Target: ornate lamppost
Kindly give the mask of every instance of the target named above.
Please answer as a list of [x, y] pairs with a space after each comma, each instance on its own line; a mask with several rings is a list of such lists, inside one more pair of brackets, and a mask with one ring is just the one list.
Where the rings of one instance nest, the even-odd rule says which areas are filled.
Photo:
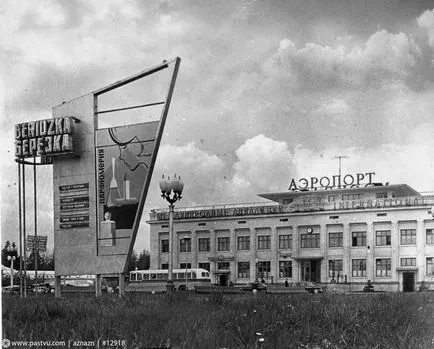
[[172, 293], [174, 291], [173, 278], [173, 221], [174, 203], [182, 198], [183, 183], [180, 178], [180, 177], [175, 174], [174, 179], [170, 181], [170, 177], [166, 180], [163, 174], [161, 182], [159, 183], [162, 194], [162, 198], [169, 202], [169, 253], [168, 274], [168, 278], [167, 282], [166, 287], [168, 293]]
[[17, 257], [17, 249], [14, 241], [11, 245], [7, 246], [6, 250], [8, 255], [7, 258], [11, 263], [10, 268], [10, 280], [11, 278], [10, 284], [12, 288], [13, 286], [13, 275], [14, 277], [13, 268], [13, 264]]

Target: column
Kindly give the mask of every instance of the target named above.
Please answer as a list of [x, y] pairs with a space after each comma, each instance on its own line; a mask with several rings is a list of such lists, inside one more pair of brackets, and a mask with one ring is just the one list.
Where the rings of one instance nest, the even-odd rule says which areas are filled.
[[347, 275], [347, 282], [351, 282], [351, 262], [352, 264], [351, 258], [352, 234], [349, 223], [344, 223], [343, 226], [343, 269], [342, 273], [343, 273], [342, 279], [343, 277], [343, 282], [345, 282], [345, 275]]
[[292, 228], [293, 240], [292, 238], [293, 244], [293, 259], [292, 257], [293, 265], [293, 282], [300, 282], [301, 278], [300, 265], [300, 260], [296, 259], [299, 255], [299, 243], [300, 245], [299, 229], [298, 225], [294, 225]]
[[374, 280], [375, 270], [374, 271], [375, 265], [374, 259], [375, 249], [375, 239], [374, 237], [375, 233], [374, 229], [374, 225], [372, 222], [368, 222], [367, 225], [367, 249], [366, 258], [367, 276], [367, 280], [371, 280], [372, 281]]
[[198, 242], [197, 235], [196, 231], [192, 231], [191, 234], [191, 239], [192, 257], [191, 266], [192, 268], [196, 268], [198, 267], [197, 263], [198, 255], [198, 246], [197, 248]]
[[[392, 281], [398, 281], [398, 273], [396, 270], [399, 266], [399, 259], [400, 253], [399, 249], [400, 241], [400, 235], [398, 223], [397, 221], [393, 221], [391, 224], [391, 246], [392, 250], [391, 261], [391, 269]], [[400, 284], [397, 289], [401, 289]]]
[[61, 276], [57, 276], [56, 274], [55, 279], [55, 297], [57, 298], [61, 297]]
[[325, 224], [321, 224], [320, 227], [320, 244], [321, 254], [324, 258], [320, 261], [321, 265], [320, 272], [320, 282], [327, 282], [328, 278], [327, 270], [328, 266], [328, 247], [327, 240], [328, 242], [327, 235], [327, 227]]
[[250, 250], [251, 254], [250, 265], [250, 281], [253, 282], [256, 280], [257, 267], [256, 264], [256, 234], [255, 229], [249, 229], [250, 233]]
[[[279, 276], [279, 269], [278, 265], [279, 261], [278, 254], [278, 232], [277, 227], [273, 227], [275, 228], [270, 228], [271, 238], [271, 256], [270, 260], [271, 268], [270, 272], [272, 277], [273, 277], [273, 283], [277, 283], [277, 280]], [[271, 277], [269, 281], [271, 282]]]
[[237, 260], [236, 247], [236, 242], [235, 229], [230, 229], [230, 255], [234, 257], [232, 262], [231, 260], [230, 263], [230, 282], [231, 280], [234, 284], [235, 283], [237, 278], [236, 269]]
[[[426, 239], [426, 237], [424, 229], [424, 223], [421, 219], [417, 221], [416, 236], [416, 249], [417, 253], [416, 260], [416, 266], [418, 267], [418, 271], [416, 277], [416, 283], [425, 280], [425, 254], [424, 247]], [[417, 288], [417, 283], [416, 286]]]
[[211, 282], [214, 283], [216, 282], [216, 269], [217, 265], [216, 264], [217, 262], [215, 261], [217, 254], [216, 234], [216, 233], [215, 229], [211, 229], [210, 232], [210, 249], [211, 255], [214, 259], [210, 262], [210, 266]]
[[173, 233], [173, 269], [179, 269], [180, 258], [179, 243], [179, 235], [175, 230]]

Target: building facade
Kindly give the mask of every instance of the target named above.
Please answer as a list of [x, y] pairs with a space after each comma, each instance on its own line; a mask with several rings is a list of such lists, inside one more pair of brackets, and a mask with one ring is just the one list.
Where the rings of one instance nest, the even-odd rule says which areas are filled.
[[[369, 279], [377, 290], [404, 291], [414, 291], [423, 284], [434, 290], [434, 221], [433, 216], [434, 196], [422, 195], [407, 185], [389, 185], [371, 184], [367, 186], [328, 189], [296, 190], [279, 193], [258, 194], [272, 201], [245, 205], [230, 205], [202, 207], [176, 208], [174, 215], [173, 268], [201, 267], [210, 270], [212, 281], [220, 285], [241, 284], [259, 279], [272, 284], [288, 282], [295, 283], [307, 281], [322, 283], [344, 283], [352, 285], [365, 285]], [[151, 268], [158, 269], [168, 268], [169, 252], [168, 210], [152, 210], [150, 214], [151, 240]]]

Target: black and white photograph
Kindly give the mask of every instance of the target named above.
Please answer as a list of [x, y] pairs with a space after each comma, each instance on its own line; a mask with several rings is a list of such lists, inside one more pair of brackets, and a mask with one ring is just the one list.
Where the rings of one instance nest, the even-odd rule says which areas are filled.
[[426, 0], [3, 0], [0, 4], [0, 114], [0, 175], [2, 348], [263, 349], [389, 349], [434, 349], [434, 1]]

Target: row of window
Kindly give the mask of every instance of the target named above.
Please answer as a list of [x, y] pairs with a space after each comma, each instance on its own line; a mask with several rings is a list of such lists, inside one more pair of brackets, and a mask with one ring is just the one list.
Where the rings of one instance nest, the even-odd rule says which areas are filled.
[[[320, 248], [320, 234], [315, 234], [301, 234], [300, 237], [301, 248]], [[400, 229], [400, 245], [416, 245], [416, 229]], [[391, 230], [377, 230], [375, 233], [375, 246], [391, 246]], [[352, 238], [351, 245], [355, 247], [366, 246], [366, 231], [357, 231], [352, 233]], [[334, 232], [329, 234], [329, 247], [343, 247], [343, 232]], [[263, 250], [271, 249], [271, 235], [261, 235], [257, 237], [257, 250]], [[279, 235], [279, 249], [292, 249], [292, 233], [285, 235]], [[250, 236], [239, 236], [237, 239], [237, 250], [250, 250]], [[230, 251], [230, 237], [219, 237], [217, 240], [217, 251]], [[198, 238], [198, 252], [206, 252], [210, 251], [210, 238]], [[191, 239], [180, 239], [180, 252], [191, 252]], [[426, 229], [426, 244], [434, 244], [434, 229]], [[165, 239], [161, 241], [161, 253], [169, 252], [169, 240]]]
[[[391, 258], [381, 258], [376, 260], [376, 277], [391, 277]], [[351, 271], [353, 277], [367, 277], [366, 259], [352, 259], [352, 267]], [[338, 277], [343, 275], [343, 259], [336, 259], [334, 260], [329, 260], [329, 277], [332, 278]], [[292, 261], [279, 261], [279, 278], [292, 278]], [[264, 278], [268, 276], [271, 270], [271, 265], [270, 261], [259, 261], [256, 266], [257, 277]], [[238, 278], [250, 278], [250, 262], [237, 262], [237, 274]], [[434, 276], [434, 257], [428, 257], [426, 260], [426, 276]], [[416, 258], [412, 257], [401, 258], [401, 266], [406, 267], [412, 267], [416, 266]], [[217, 270], [230, 270], [230, 262], [217, 262]], [[210, 271], [210, 263], [198, 263], [198, 267]], [[180, 269], [191, 269], [191, 263], [180, 263]], [[162, 264], [161, 269], [168, 269], [168, 264]]]

